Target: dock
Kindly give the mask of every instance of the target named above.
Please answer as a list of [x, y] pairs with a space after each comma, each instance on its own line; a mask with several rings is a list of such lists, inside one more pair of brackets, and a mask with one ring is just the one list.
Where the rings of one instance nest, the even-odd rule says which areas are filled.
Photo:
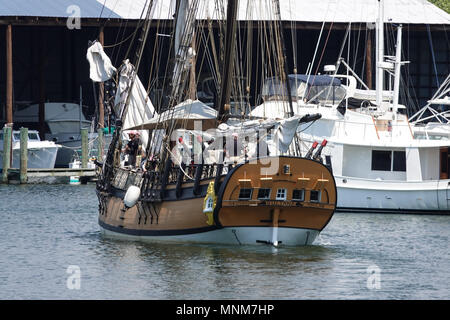
[[[25, 183], [29, 184], [42, 183], [46, 183], [50, 184], [57, 183], [64, 183], [68, 184], [70, 181], [70, 177], [77, 176], [81, 184], [85, 184], [89, 182], [93, 182], [96, 181], [96, 173], [94, 168], [75, 169], [69, 168], [53, 168], [51, 169], [27, 169], [27, 180]], [[20, 168], [9, 168], [8, 171], [8, 184], [17, 184], [24, 183], [24, 181], [21, 182], [20, 175]]]
[[28, 128], [20, 128], [20, 168], [11, 168], [12, 158], [12, 131], [11, 127], [5, 126], [3, 129], [3, 136], [2, 167], [1, 182], [8, 184], [22, 184], [45, 183], [49, 184], [58, 183], [85, 184], [90, 181], [94, 181], [96, 177], [96, 168], [88, 164], [88, 134], [87, 129], [81, 129], [82, 144], [81, 161], [81, 168], [28, 168]]

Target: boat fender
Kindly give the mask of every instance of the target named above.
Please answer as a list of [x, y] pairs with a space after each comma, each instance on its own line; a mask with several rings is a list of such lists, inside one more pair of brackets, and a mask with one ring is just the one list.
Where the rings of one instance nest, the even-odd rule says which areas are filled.
[[130, 186], [127, 190], [123, 201], [126, 207], [129, 208], [133, 207], [136, 203], [139, 198], [140, 194], [140, 188], [136, 186]]

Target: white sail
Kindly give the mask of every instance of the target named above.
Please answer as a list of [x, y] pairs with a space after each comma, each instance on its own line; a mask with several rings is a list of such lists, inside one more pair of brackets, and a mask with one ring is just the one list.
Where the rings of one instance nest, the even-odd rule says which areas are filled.
[[[138, 76], [136, 74], [133, 84], [131, 80], [134, 72], [134, 66], [127, 60], [125, 60], [120, 72], [119, 86], [118, 86], [115, 98], [115, 107], [122, 105], [121, 102], [124, 102], [127, 98], [127, 91], [130, 95], [129, 102], [123, 124], [123, 128], [130, 128], [144, 123], [157, 115], [154, 107], [147, 93]], [[148, 141], [148, 130], [139, 130], [143, 148], [146, 148]], [[126, 131], [122, 131], [122, 139], [128, 139], [128, 135]], [[121, 114], [123, 110], [116, 110], [116, 114]], [[127, 90], [131, 84], [132, 86], [130, 91]]]
[[90, 78], [95, 82], [103, 82], [109, 80], [113, 75], [116, 71], [116, 69], [112, 64], [110, 58], [106, 54], [103, 49], [102, 45], [96, 40], [87, 50], [86, 57], [89, 63], [90, 67]]

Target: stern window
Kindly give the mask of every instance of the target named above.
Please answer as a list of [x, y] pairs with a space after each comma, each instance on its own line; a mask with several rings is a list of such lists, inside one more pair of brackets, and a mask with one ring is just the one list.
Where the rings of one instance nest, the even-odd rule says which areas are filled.
[[304, 201], [305, 190], [303, 189], [294, 189], [293, 191], [292, 200], [295, 201]]
[[313, 202], [320, 202], [321, 198], [321, 191], [319, 190], [311, 190], [310, 193], [310, 201]]
[[241, 190], [240, 188], [239, 199], [242, 200], [247, 200], [251, 199], [252, 193], [252, 189], [250, 188], [242, 188]]
[[263, 200], [265, 200], [270, 199], [270, 195], [271, 189], [269, 188], [260, 188], [258, 192], [258, 199]]
[[277, 200], [286, 200], [286, 189], [282, 188], [281, 188], [277, 190], [276, 199]]

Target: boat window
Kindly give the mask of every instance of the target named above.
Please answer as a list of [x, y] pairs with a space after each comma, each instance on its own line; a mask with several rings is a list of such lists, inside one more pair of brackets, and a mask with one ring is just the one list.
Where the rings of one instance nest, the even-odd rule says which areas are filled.
[[18, 141], [19, 139], [20, 141], [20, 133], [14, 133], [13, 136], [14, 140]]
[[319, 190], [311, 190], [310, 193], [310, 201], [313, 202], [320, 202], [321, 195], [321, 191]]
[[39, 140], [39, 138], [37, 134], [38, 133], [29, 133], [28, 135], [28, 139], [31, 140]]
[[308, 95], [306, 98], [309, 102], [329, 105], [333, 104], [338, 104], [344, 99], [346, 94], [346, 90], [342, 87], [330, 86], [311, 86], [309, 90]]
[[305, 195], [305, 190], [303, 189], [294, 189], [293, 191], [292, 200], [295, 201], [304, 201]]
[[392, 152], [390, 151], [385, 151], [373, 150], [372, 153], [372, 170], [383, 171], [391, 171], [391, 162]]
[[252, 189], [250, 188], [242, 188], [241, 190], [240, 188], [239, 199], [242, 200], [246, 200], [251, 199], [252, 193]]
[[3, 133], [0, 133], [0, 140], [3, 140]]
[[406, 171], [406, 152], [404, 151], [394, 151], [393, 154], [393, 171]]
[[258, 199], [263, 200], [271, 199], [270, 198], [271, 188], [260, 188], [258, 191]]
[[277, 200], [286, 200], [286, 189], [282, 188], [281, 188], [277, 190], [276, 199]]

